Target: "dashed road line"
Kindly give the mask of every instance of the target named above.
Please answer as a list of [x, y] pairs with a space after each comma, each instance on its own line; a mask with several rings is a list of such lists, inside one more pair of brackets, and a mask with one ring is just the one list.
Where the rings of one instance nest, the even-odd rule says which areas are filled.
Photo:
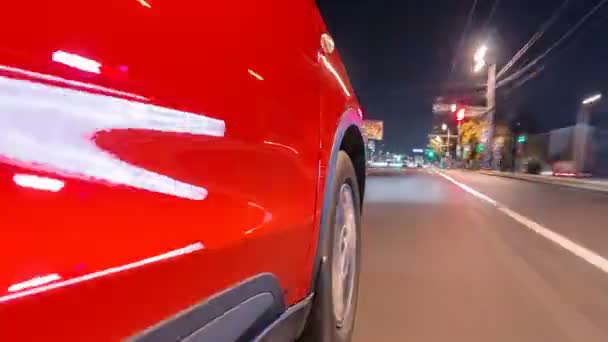
[[491, 204], [503, 213], [532, 231], [545, 238], [551, 241], [575, 255], [586, 261], [606, 273], [608, 273], [608, 260], [587, 248], [578, 244], [562, 235], [561, 235], [522, 215], [509, 208], [503, 204], [441, 172], [434, 170], [437, 174], [461, 188], [467, 192], [484, 201]]

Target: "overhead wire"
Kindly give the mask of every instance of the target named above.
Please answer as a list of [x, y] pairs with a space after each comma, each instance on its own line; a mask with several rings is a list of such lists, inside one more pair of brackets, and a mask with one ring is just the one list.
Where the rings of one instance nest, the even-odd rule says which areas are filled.
[[498, 73], [496, 77], [499, 78], [505, 74], [527, 51], [535, 42], [539, 40], [550, 27], [555, 23], [567, 6], [571, 0], [564, 0], [560, 6], [554, 11], [550, 18], [541, 25], [538, 31], [534, 33], [530, 39], [527, 42], [511, 59]]
[[457, 63], [459, 53], [465, 40], [473, 20], [474, 14], [477, 6], [478, 0], [473, 0], [472, 5], [468, 13], [467, 21], [464, 28], [455, 51], [454, 57], [452, 60], [450, 71], [450, 77], [454, 70]]
[[509, 76], [501, 80], [496, 84], [497, 88], [503, 86], [512, 81], [519, 78], [533, 67], [540, 61], [547, 57], [551, 52], [561, 45], [564, 41], [570, 37], [575, 33], [601, 8], [608, 2], [608, 0], [601, 0], [588, 12], [572, 27], [546, 50], [540, 55], [530, 62]]
[[487, 31], [494, 16], [498, 8], [500, 1], [501, 0], [494, 0], [493, 6], [492, 6], [485, 23], [484, 28], [485, 26], [485, 31]]

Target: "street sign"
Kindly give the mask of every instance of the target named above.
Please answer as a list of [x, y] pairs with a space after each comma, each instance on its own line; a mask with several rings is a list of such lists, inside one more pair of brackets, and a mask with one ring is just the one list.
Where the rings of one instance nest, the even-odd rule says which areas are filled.
[[433, 112], [436, 113], [447, 113], [452, 112], [452, 104], [436, 103], [434, 104], [433, 105]]
[[[487, 113], [488, 109], [484, 106], [466, 106], [462, 105], [462, 106], [458, 105], [457, 108], [465, 109], [465, 118], [479, 117]], [[433, 106], [433, 113], [438, 114], [446, 114], [454, 112], [453, 108], [454, 104], [436, 103]]]

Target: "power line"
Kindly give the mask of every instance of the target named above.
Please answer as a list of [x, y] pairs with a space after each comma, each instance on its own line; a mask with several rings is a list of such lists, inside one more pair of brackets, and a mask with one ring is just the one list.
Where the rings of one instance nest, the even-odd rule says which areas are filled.
[[601, 0], [570, 29], [559, 39], [553, 44], [543, 53], [529, 63], [524, 66], [514, 73], [507, 77], [497, 83], [497, 87], [500, 87], [518, 78], [525, 73], [543, 59], [556, 48], [558, 47], [567, 39], [580, 29], [580, 27], [588, 21], [590, 17], [594, 15], [598, 10], [608, 2], [608, 0]]
[[567, 6], [570, 0], [565, 0], [554, 12], [550, 18], [542, 24], [538, 31], [534, 33], [534, 34], [528, 41], [511, 59], [497, 74], [497, 78], [499, 78], [507, 72], [523, 55], [534, 43], [540, 39], [550, 26], [552, 26]]
[[451, 64], [450, 75], [450, 77], [454, 70], [457, 63], [458, 57], [458, 55], [464, 42], [466, 38], [466, 36], [472, 23], [473, 17], [477, 6], [478, 0], [473, 0], [472, 5], [469, 11], [467, 21], [464, 28], [462, 33], [454, 55], [454, 57]]
[[487, 19], [485, 25], [484, 24], [486, 30], [488, 29], [491, 22], [494, 16], [500, 2], [500, 0], [495, 0], [492, 6]]

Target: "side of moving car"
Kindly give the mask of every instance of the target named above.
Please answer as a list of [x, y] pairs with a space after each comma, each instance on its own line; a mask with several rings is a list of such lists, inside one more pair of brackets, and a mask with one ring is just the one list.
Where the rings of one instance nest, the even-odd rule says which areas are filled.
[[139, 341], [284, 341], [300, 338], [306, 341], [350, 341], [356, 308], [360, 251], [360, 214], [365, 184], [364, 144], [360, 130], [361, 112], [340, 58], [313, 1], [256, 0], [216, 1], [174, 0], [110, 0], [99, 2], [60, 0], [49, 2], [9, 2], [2, 7], [0, 54], [0, 204], [2, 208], [2, 257], [0, 261], [0, 341], [105, 341], [129, 339]]

